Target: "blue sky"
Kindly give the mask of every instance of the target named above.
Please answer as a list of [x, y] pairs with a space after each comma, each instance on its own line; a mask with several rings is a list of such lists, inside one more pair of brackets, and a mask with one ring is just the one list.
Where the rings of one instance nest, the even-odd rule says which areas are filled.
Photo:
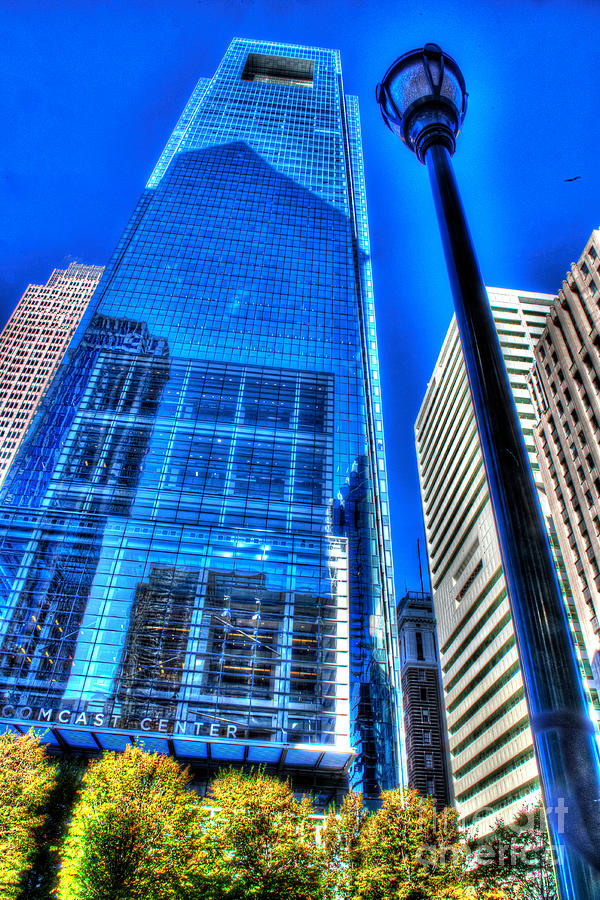
[[458, 60], [466, 79], [470, 105], [455, 157], [455, 166], [485, 280], [491, 286], [556, 293], [571, 262], [577, 259], [591, 230], [600, 224], [598, 150], [600, 143], [598, 52], [600, 5], [596, 0], [474, 0], [331, 0], [223, 0], [40, 2], [0, 0], [3, 51], [0, 60], [0, 324], [4, 323], [27, 284], [45, 282], [52, 269], [76, 261], [105, 264], [157, 158], [198, 77], [212, 74], [233, 36], [302, 43], [341, 49], [345, 90], [360, 97], [380, 347], [398, 591], [418, 587], [416, 541], [422, 530], [413, 436], [414, 422], [451, 316], [451, 301], [426, 171], [384, 126], [374, 99], [374, 86], [395, 57], [428, 41], [437, 42]]

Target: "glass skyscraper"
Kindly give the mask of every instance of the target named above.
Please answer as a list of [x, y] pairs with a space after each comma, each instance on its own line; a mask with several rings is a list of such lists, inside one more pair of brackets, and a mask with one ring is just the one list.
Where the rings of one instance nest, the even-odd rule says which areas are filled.
[[132, 740], [191, 761], [197, 770], [234, 763], [264, 764], [320, 784], [352, 785], [370, 798], [398, 782], [399, 760], [395, 703], [397, 650], [381, 404], [357, 99], [344, 95], [337, 51], [234, 39], [213, 78], [200, 80], [166, 146], [0, 493], [1, 538], [0, 712], [6, 727], [22, 729], [33, 724], [59, 747], [120, 749]]

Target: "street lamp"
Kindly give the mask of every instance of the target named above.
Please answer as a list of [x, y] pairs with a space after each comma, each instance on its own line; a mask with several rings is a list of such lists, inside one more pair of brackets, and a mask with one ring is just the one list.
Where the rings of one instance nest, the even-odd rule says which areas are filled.
[[498, 537], [525, 690], [539, 776], [548, 819], [560, 900], [591, 900], [600, 896], [600, 756], [594, 726], [590, 718], [574, 649], [527, 454], [492, 315], [453, 172], [451, 157], [466, 110], [465, 81], [456, 63], [435, 44], [426, 44], [424, 48], [404, 54], [391, 65], [376, 92], [385, 123], [428, 168], [454, 301], [456, 318]]

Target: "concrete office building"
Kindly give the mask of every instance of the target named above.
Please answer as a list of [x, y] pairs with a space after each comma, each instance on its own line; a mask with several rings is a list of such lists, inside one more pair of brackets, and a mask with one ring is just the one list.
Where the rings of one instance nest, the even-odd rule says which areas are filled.
[[433, 795], [439, 812], [450, 803], [450, 792], [447, 760], [446, 727], [442, 701], [440, 671], [435, 619], [431, 596], [423, 592], [409, 592], [399, 601], [397, 610], [403, 719], [403, 730], [406, 759], [406, 778], [408, 787], [417, 790], [423, 796]]
[[596, 687], [600, 688], [600, 307], [600, 230], [596, 229], [589, 239], [578, 263], [572, 265], [553, 305], [535, 352], [535, 364], [530, 381], [538, 420], [534, 432], [541, 473], [546, 488], [559, 542], [576, 604]]
[[72, 338], [104, 271], [103, 267], [71, 263], [66, 270], [55, 269], [45, 285], [29, 285], [16, 307], [0, 336], [0, 481], [1, 485], [42, 398]]
[[291, 777], [323, 806], [352, 786], [372, 800], [399, 779], [396, 697], [397, 641], [373, 291], [357, 101], [344, 93], [338, 52], [236, 38], [213, 76], [199, 81], [140, 198], [43, 408], [0, 493], [0, 554], [5, 575], [0, 628], [0, 710], [5, 726], [22, 729], [37, 721], [56, 747], [121, 748], [140, 736], [146, 746], [191, 762], [200, 780], [222, 765], [261, 764]]
[[[499, 550], [456, 324], [452, 322], [416, 422], [416, 444], [427, 544], [440, 649], [454, 797], [463, 824], [477, 823], [479, 835], [493, 830], [498, 815], [510, 820], [523, 805], [536, 799], [539, 783]], [[535, 411], [527, 383], [536, 346], [553, 302], [553, 296], [506, 290], [489, 289], [490, 302], [554, 550], [557, 544], [535, 455], [533, 432]], [[586, 652], [559, 552], [556, 563], [573, 628], [583, 659]]]

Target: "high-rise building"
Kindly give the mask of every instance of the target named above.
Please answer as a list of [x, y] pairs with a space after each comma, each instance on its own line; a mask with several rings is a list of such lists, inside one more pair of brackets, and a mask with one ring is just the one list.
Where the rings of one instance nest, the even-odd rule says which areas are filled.
[[16, 307], [0, 336], [0, 481], [1, 485], [42, 398], [71, 340], [104, 271], [103, 267], [71, 263], [67, 270], [55, 269], [45, 285], [29, 285]]
[[598, 304], [600, 296], [600, 230], [596, 229], [591, 236], [578, 263], [572, 265], [553, 305], [535, 352], [535, 362], [531, 382], [538, 420], [534, 433], [542, 477], [546, 488], [562, 553], [579, 615], [596, 686], [600, 689], [600, 312]]
[[408, 592], [398, 603], [397, 613], [403, 719], [403, 732], [406, 760], [406, 778], [408, 787], [417, 790], [421, 795], [434, 797], [439, 812], [450, 803], [450, 790], [447, 760], [446, 726], [442, 701], [439, 656], [434, 612], [431, 595], [423, 592]]
[[[537, 798], [538, 780], [530, 728], [496, 531], [456, 325], [452, 321], [416, 422], [416, 441], [422, 501], [440, 652], [454, 797], [461, 821], [466, 825], [476, 822], [479, 835], [494, 830], [498, 816], [509, 822], [523, 806]], [[587, 678], [591, 672], [536, 459], [533, 435], [535, 412], [527, 381], [534, 353], [554, 297], [523, 292], [489, 289], [489, 298], [551, 542], [566, 606]]]
[[199, 81], [147, 184], [91, 305], [0, 495], [3, 610], [0, 638], [0, 684], [3, 722], [22, 729], [35, 721], [58, 746], [117, 749], [142, 736], [144, 745], [191, 761], [198, 773], [231, 763], [266, 764], [311, 787], [323, 801], [352, 785], [371, 798], [397, 782], [399, 765], [395, 703], [397, 651], [386, 475], [365, 190], [357, 101], [344, 95], [337, 51], [234, 39], [213, 78]]

